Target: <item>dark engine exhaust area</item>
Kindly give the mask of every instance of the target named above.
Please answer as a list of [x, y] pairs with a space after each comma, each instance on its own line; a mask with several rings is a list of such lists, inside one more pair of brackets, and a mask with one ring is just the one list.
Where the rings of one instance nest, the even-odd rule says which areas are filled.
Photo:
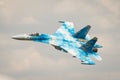
[[98, 52], [98, 49], [97, 48], [93, 48], [92, 51], [94, 52]]

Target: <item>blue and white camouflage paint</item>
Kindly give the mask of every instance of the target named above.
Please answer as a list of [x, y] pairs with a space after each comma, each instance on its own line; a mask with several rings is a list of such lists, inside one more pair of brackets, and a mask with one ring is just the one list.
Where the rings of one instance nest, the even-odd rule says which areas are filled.
[[95, 37], [91, 39], [90, 38], [88, 34], [87, 34], [89, 30], [92, 27], [88, 25], [86, 26], [76, 33], [75, 34], [74, 27], [74, 26], [72, 22], [58, 21], [62, 24], [61, 26], [56, 32], [51, 35], [45, 34], [33, 33], [35, 34], [27, 34], [14, 36], [12, 37], [13, 39], [22, 40], [29, 40], [33, 41], [38, 42], [49, 44], [55, 47], [55, 49], [57, 49], [64, 52], [69, 53], [74, 57], [78, 58], [79, 59], [80, 59], [82, 64], [93, 65], [95, 64], [95, 62], [91, 60], [90, 56], [94, 57], [95, 58], [100, 61], [103, 59], [98, 55], [97, 50], [98, 52], [97, 48], [101, 48], [102, 46], [98, 44], [96, 44], [97, 40], [97, 38]]

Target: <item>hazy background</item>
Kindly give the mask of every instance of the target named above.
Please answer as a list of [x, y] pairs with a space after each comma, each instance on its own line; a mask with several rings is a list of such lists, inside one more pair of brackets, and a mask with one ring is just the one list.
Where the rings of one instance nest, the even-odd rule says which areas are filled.
[[[120, 0], [0, 0], [0, 80], [120, 80], [120, 25]], [[12, 36], [19, 34], [38, 32], [43, 33], [51, 34], [55, 32], [60, 26], [61, 25], [57, 22], [60, 20], [70, 21], [74, 22], [75, 28], [76, 31], [87, 25], [91, 25], [92, 27], [89, 33], [92, 37], [96, 36], [99, 38], [98, 43], [103, 45], [104, 47], [101, 49], [99, 49], [100, 56], [104, 59], [100, 62], [99, 62], [95, 60], [96, 64], [97, 65], [91, 66], [89, 66], [80, 64], [80, 60], [74, 58], [69, 54], [64, 54], [64, 52], [62, 52], [55, 50], [52, 46], [40, 43], [12, 40], [11, 37]]]

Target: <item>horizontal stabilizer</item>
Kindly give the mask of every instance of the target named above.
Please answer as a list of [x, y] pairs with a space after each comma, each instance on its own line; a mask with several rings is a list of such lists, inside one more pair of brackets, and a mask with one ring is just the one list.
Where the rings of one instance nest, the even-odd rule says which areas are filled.
[[97, 53], [93, 53], [95, 54], [90, 55], [99, 61], [103, 60], [102, 59]]
[[96, 43], [94, 47], [97, 48], [102, 48], [103, 46], [99, 44]]

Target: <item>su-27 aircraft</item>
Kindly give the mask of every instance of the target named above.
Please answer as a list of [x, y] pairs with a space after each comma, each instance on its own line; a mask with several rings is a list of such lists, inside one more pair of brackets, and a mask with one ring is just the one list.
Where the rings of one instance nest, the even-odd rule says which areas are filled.
[[90, 38], [87, 33], [88, 33], [89, 29], [90, 31], [91, 26], [88, 25], [83, 28], [79, 31], [75, 33], [74, 28], [74, 26], [72, 22], [58, 21], [62, 24], [61, 26], [56, 32], [51, 35], [47, 34], [42, 34], [36, 33], [30, 34], [26, 34], [14, 36], [13, 35], [12, 39], [21, 40], [25, 40], [39, 42], [48, 44], [52, 45], [56, 49], [64, 52], [69, 53], [74, 57], [75, 57], [81, 60], [81, 64], [92, 65], [96, 64], [95, 63], [92, 59], [91, 61], [90, 55], [91, 56], [100, 61], [102, 60], [102, 59], [97, 52], [98, 52], [98, 49], [96, 48], [101, 48], [102, 46], [98, 44], [96, 44], [97, 40], [97, 37], [93, 37], [91, 40]]

